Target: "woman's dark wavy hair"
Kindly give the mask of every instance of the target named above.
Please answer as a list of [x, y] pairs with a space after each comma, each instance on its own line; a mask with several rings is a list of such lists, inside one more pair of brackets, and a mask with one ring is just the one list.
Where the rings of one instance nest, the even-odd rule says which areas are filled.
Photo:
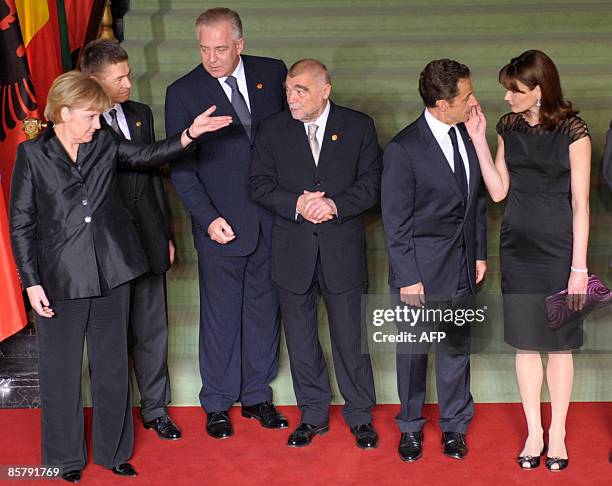
[[507, 90], [519, 91], [517, 81], [521, 82], [530, 89], [540, 86], [541, 91], [540, 122], [545, 130], [554, 130], [561, 122], [578, 113], [574, 110], [571, 102], [564, 100], [558, 71], [552, 60], [544, 53], [538, 50], [528, 50], [513, 59], [499, 71], [499, 81]]

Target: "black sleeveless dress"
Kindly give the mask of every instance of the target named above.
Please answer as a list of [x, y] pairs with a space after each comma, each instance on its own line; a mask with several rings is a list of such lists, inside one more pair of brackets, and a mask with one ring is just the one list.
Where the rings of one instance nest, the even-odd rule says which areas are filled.
[[548, 329], [544, 299], [548, 296], [565, 289], [568, 282], [572, 257], [573, 232], [571, 198], [569, 144], [589, 135], [585, 122], [576, 115], [566, 119], [553, 131], [546, 131], [539, 125], [532, 128], [521, 114], [510, 113], [501, 117], [496, 129], [503, 139], [505, 158], [510, 177], [510, 184], [500, 236], [500, 258], [504, 312], [504, 338], [507, 343], [519, 349], [542, 351], [556, 351], [576, 349], [582, 345], [582, 322], [573, 322], [555, 331]]

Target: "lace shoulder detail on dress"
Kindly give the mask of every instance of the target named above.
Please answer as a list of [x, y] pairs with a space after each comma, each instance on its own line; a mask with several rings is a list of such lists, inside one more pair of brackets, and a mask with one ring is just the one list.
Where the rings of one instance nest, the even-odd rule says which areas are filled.
[[502, 116], [497, 124], [496, 128], [497, 134], [503, 135], [507, 131], [512, 130], [516, 130], [520, 122], [522, 117], [520, 113], [514, 113], [510, 112]]
[[567, 119], [562, 122], [559, 127], [559, 131], [567, 135], [572, 143], [576, 141], [585, 137], [590, 137], [590, 136], [586, 122], [579, 117], [574, 115]]

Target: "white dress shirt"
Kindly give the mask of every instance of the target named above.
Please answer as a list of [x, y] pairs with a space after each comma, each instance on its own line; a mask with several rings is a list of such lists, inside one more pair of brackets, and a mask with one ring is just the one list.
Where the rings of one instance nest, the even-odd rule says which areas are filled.
[[127, 140], [131, 140], [131, 137], [126, 118], [121, 106], [119, 103], [117, 103], [103, 113], [105, 119], [109, 126], [111, 126], [111, 117], [110, 112], [112, 109], [116, 109], [117, 121], [119, 126], [124, 136]]
[[[330, 103], [331, 102], [327, 101], [327, 105], [322, 113], [317, 119], [312, 122], [308, 122], [304, 123], [304, 128], [308, 137], [308, 126], [312, 124], [318, 125], [317, 126], [316, 138], [319, 145], [320, 151], [323, 147], [324, 135], [326, 125], [330, 111]], [[314, 164], [318, 165], [318, 161], [316, 159]]]
[[425, 108], [424, 113], [426, 121], [439, 145], [443, 152], [452, 171], [455, 172], [452, 142], [448, 131], [452, 128], [456, 131], [458, 143], [459, 151], [463, 160], [468, 184], [468, 194], [469, 192], [469, 187], [470, 173], [469, 160], [462, 136], [456, 126], [457, 125], [449, 125], [440, 121], [431, 114], [427, 108]]
[[[250, 112], [252, 111], [249, 99], [248, 90], [247, 86], [245, 73], [244, 66], [241, 56], [239, 62], [235, 70], [231, 75], [235, 77], [237, 81], [238, 88], [244, 99]], [[231, 103], [232, 88], [226, 83], [227, 76], [225, 77], [219, 77], [218, 80], [226, 95]]]

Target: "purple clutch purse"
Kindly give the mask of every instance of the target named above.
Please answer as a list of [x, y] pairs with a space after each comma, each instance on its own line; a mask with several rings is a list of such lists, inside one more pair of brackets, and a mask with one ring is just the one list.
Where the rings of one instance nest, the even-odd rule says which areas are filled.
[[606, 287], [599, 277], [593, 274], [589, 276], [588, 280], [586, 300], [581, 311], [570, 310], [567, 303], [567, 289], [561, 291], [546, 298], [545, 303], [547, 315], [548, 327], [554, 331], [558, 330], [579, 315], [585, 316], [596, 307], [612, 303], [612, 291]]

